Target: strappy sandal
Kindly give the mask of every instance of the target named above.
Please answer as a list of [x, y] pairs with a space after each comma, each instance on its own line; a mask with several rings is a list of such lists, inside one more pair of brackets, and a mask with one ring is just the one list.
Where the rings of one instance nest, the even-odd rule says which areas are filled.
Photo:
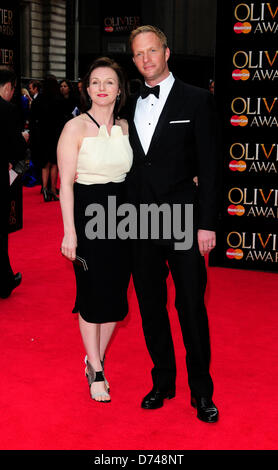
[[105, 355], [102, 361], [100, 361], [101, 363], [102, 368], [103, 372], [103, 375], [106, 387], [108, 391], [109, 394], [110, 390], [110, 386], [109, 383], [106, 378], [104, 374], [104, 367]]
[[[103, 375], [105, 383], [108, 393], [110, 392], [110, 387], [109, 383], [106, 378], [104, 374], [104, 367], [105, 355], [102, 361], [100, 361], [102, 368]], [[84, 361], [87, 366], [87, 356], [86, 354]]]
[[[97, 382], [104, 382], [104, 378], [103, 371], [95, 371], [93, 367], [86, 357], [86, 365], [85, 374], [87, 378], [89, 386], [90, 394], [91, 398], [100, 403], [108, 403], [112, 400], [111, 399], [108, 393], [109, 392], [103, 391], [104, 392], [91, 393], [91, 387], [92, 383]], [[101, 396], [109, 398], [106, 400], [96, 400], [96, 398]]]

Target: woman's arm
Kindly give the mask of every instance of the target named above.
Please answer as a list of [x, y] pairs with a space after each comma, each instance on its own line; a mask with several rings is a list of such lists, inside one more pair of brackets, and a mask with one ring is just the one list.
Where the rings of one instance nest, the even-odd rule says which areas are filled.
[[62, 254], [72, 261], [76, 256], [77, 238], [74, 223], [74, 205], [73, 186], [76, 172], [80, 135], [80, 129], [75, 120], [70, 120], [64, 127], [59, 140], [57, 150], [57, 157], [60, 179], [61, 183], [60, 188], [60, 202], [63, 220], [64, 230], [64, 236], [62, 241], [61, 250]]

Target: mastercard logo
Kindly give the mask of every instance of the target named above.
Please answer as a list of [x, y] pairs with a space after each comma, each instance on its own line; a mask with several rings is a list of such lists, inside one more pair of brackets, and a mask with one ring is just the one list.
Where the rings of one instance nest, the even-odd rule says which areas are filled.
[[245, 161], [240, 161], [232, 160], [229, 164], [229, 169], [232, 171], [238, 171], [242, 172], [246, 170], [247, 165]]
[[245, 208], [241, 205], [229, 205], [229, 208], [228, 206], [227, 210], [230, 215], [235, 215], [240, 216], [244, 215], [245, 211]]
[[250, 33], [250, 32], [252, 28], [251, 24], [248, 22], [240, 23], [242, 22], [237, 22], [234, 26], [234, 32], [238, 34], [242, 34], [240, 33], [246, 34]]
[[105, 30], [105, 32], [113, 32], [114, 28], [112, 26], [108, 26], [104, 28]]
[[248, 119], [247, 117], [243, 115], [239, 116], [237, 115], [232, 116], [232, 117], [230, 121], [233, 126], [240, 126], [242, 127], [247, 125], [248, 123]]
[[230, 259], [234, 259], [239, 260], [243, 258], [243, 251], [241, 249], [237, 249], [229, 248], [226, 252], [226, 256]]
[[235, 69], [232, 74], [232, 78], [235, 80], [242, 80], [244, 81], [249, 79], [250, 78], [250, 74], [249, 70], [245, 69], [239, 70], [241, 69]]

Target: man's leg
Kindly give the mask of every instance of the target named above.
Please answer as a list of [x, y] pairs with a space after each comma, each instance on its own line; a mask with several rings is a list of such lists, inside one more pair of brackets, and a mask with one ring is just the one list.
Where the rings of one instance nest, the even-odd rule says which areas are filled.
[[176, 290], [176, 299], [175, 304], [178, 312], [184, 343], [186, 350], [186, 360], [189, 385], [193, 396], [203, 396], [211, 398], [213, 393], [213, 383], [209, 372], [210, 358], [210, 344], [207, 314], [204, 299], [206, 284], [206, 269], [204, 259], [199, 253], [198, 248], [195, 247], [183, 253], [172, 250], [169, 259], [169, 264]]
[[133, 242], [133, 279], [142, 319], [142, 324], [147, 347], [154, 365], [152, 372], [153, 383], [155, 388], [161, 391], [175, 389], [176, 368], [175, 361], [174, 350], [168, 314], [166, 307], [167, 301], [167, 285], [166, 281], [169, 271], [166, 263], [165, 256], [164, 247], [159, 246], [148, 240], [139, 240]]

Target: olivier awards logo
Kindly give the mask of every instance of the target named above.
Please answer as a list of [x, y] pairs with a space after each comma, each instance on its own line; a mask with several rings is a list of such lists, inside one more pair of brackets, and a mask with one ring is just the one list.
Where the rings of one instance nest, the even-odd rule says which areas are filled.
[[0, 35], [5, 36], [12, 36], [14, 35], [13, 24], [13, 12], [12, 10], [0, 8]]
[[138, 16], [120, 16], [116, 17], [112, 16], [113, 17], [105, 17], [104, 20], [104, 31], [110, 33], [127, 33], [140, 26], [140, 17]]
[[[0, 39], [7, 38], [13, 38], [14, 34], [13, 23], [13, 11], [8, 9], [4, 9], [0, 8]], [[14, 61], [14, 51], [7, 47], [0, 47], [0, 65], [13, 65]]]
[[233, 114], [230, 120], [230, 124], [233, 126], [246, 127], [244, 126], [261, 128], [262, 127], [273, 128], [278, 127], [278, 120], [277, 116], [278, 104], [278, 97], [235, 97], [231, 103], [231, 110]]
[[13, 65], [14, 59], [14, 51], [11, 49], [4, 48], [0, 48], [0, 65]]
[[226, 240], [227, 246], [226, 253], [226, 257], [231, 260], [240, 261], [242, 260], [252, 262], [262, 262], [266, 264], [274, 263], [278, 263], [277, 238], [277, 233], [242, 232], [233, 231], [226, 234]]
[[249, 187], [233, 187], [228, 190], [227, 198], [228, 202], [227, 212], [231, 216], [242, 216], [254, 219], [257, 218], [272, 220], [278, 220], [278, 189], [271, 188], [266, 189]]
[[252, 174], [277, 174], [278, 168], [278, 143], [261, 143], [239, 142], [235, 142], [230, 145], [229, 154], [231, 159], [229, 163], [229, 170], [233, 172], [246, 172]]
[[244, 51], [246, 50], [237, 50], [233, 55], [233, 67], [235, 67], [232, 73], [232, 78], [236, 81], [245, 81], [249, 80], [258, 81], [266, 81], [264, 80], [273, 81], [278, 78], [278, 71], [277, 67], [278, 59], [278, 50], [271, 51], [267, 50], [254, 51], [252, 50]]
[[278, 9], [277, 2], [254, 2], [250, 3], [240, 3], [235, 6], [234, 11], [235, 24], [234, 25], [234, 32], [239, 35], [243, 34], [247, 35], [251, 33], [258, 35], [268, 34], [275, 35], [278, 30], [278, 25], [277, 21], [278, 13]]

